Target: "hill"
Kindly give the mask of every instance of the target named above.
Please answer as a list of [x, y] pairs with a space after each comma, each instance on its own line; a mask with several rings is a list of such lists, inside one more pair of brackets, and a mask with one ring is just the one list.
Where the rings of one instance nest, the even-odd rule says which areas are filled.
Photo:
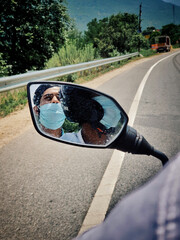
[[70, 17], [74, 19], [77, 27], [81, 31], [87, 30], [87, 23], [91, 21], [91, 20], [95, 18], [100, 19], [111, 16], [112, 14], [116, 14], [120, 12], [123, 13], [125, 12], [139, 14], [139, 6], [142, 1], [142, 30], [147, 29], [145, 28], [153, 26], [160, 30], [161, 27], [170, 23], [180, 24], [180, 6], [174, 6], [174, 16], [173, 13], [173, 5], [169, 3], [165, 2], [161, 0], [66, 0], [69, 13]]

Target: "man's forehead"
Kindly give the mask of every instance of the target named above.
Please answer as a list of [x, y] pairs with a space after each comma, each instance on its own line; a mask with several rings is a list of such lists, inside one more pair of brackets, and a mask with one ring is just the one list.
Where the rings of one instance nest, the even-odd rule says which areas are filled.
[[59, 94], [60, 88], [61, 87], [51, 87], [53, 88], [49, 88], [44, 91], [43, 95], [50, 94]]

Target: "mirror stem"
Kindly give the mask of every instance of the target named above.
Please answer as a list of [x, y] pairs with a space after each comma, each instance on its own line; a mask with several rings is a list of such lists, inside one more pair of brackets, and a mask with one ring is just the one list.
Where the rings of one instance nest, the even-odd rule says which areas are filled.
[[167, 156], [163, 153], [157, 150], [147, 142], [148, 141], [133, 128], [129, 126], [127, 126], [125, 131], [115, 143], [116, 149], [126, 152], [134, 154], [138, 154], [151, 155], [161, 160], [162, 164], [165, 165], [168, 161], [168, 160]]
[[167, 156], [163, 153], [156, 149], [154, 149], [154, 151], [151, 155], [161, 160], [161, 161], [163, 165], [164, 166], [169, 160]]

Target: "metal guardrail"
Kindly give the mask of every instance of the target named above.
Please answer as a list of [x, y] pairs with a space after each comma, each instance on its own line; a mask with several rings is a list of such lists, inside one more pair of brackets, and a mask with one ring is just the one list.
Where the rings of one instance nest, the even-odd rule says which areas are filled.
[[137, 52], [133, 53], [116, 57], [109, 58], [82, 63], [71, 65], [53, 68], [44, 70], [28, 72], [28, 73], [21, 74], [8, 77], [4, 77], [0, 78], [0, 93], [21, 87], [26, 86], [28, 82], [33, 81], [45, 81], [56, 78], [66, 75], [86, 70], [104, 65], [119, 61], [126, 59], [127, 59], [140, 55], [138, 54], [140, 53]]

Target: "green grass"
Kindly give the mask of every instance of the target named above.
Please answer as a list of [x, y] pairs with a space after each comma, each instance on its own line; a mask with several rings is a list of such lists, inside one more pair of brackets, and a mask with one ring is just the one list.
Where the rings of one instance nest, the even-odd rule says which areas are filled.
[[172, 47], [173, 49], [180, 48], [180, 43], [179, 43], [172, 45]]
[[149, 49], [147, 50], [141, 50], [140, 53], [141, 55], [142, 53], [143, 57], [149, 57], [157, 54], [156, 51], [152, 50], [153, 49]]
[[13, 112], [17, 110], [19, 110], [23, 108], [27, 103], [27, 93], [26, 88], [20, 88], [22, 89], [12, 90], [14, 91], [5, 92], [0, 94], [0, 117], [4, 117]]

